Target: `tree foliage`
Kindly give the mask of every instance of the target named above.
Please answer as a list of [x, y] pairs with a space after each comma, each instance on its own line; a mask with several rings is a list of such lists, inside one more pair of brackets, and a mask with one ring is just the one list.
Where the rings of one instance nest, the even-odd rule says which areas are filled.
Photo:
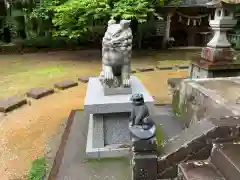
[[107, 2], [107, 0], [69, 0], [62, 4], [54, 7], [54, 11], [55, 13], [53, 19], [53, 23], [56, 28], [55, 35], [58, 36], [58, 35], [63, 36], [67, 36], [71, 38], [80, 36], [87, 32], [91, 32], [95, 26], [101, 25], [105, 24], [110, 15], [110, 8]]

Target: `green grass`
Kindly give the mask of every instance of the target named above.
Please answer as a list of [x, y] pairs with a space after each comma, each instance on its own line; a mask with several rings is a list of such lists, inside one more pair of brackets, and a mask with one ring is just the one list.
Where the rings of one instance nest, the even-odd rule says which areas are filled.
[[43, 157], [39, 157], [37, 158], [32, 162], [32, 166], [30, 170], [29, 171], [28, 176], [28, 180], [42, 180], [46, 174], [47, 170], [47, 162], [45, 158]]
[[164, 136], [162, 130], [162, 126], [158, 124], [157, 126], [156, 124], [156, 135], [157, 143], [158, 147], [162, 147], [164, 142]]

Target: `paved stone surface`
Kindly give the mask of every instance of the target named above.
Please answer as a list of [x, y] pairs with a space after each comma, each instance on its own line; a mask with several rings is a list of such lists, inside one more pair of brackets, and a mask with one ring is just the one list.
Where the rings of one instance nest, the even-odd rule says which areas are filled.
[[[105, 180], [103, 179], [112, 180], [131, 180], [131, 170], [129, 167], [129, 159], [116, 159], [108, 160], [110, 159], [100, 160], [96, 160], [86, 161], [85, 150], [87, 131], [87, 122], [82, 112], [76, 112], [75, 116], [67, 142], [65, 148], [61, 166], [60, 166], [58, 174], [55, 180], [62, 180], [66, 179], [71, 180]], [[83, 121], [79, 121], [80, 118]]]
[[126, 144], [126, 145], [130, 144], [130, 134], [128, 128], [129, 118], [130, 114], [129, 113], [119, 114], [121, 113], [118, 113], [114, 114], [110, 114], [104, 117], [104, 133], [105, 145], [118, 144]]
[[26, 93], [28, 97], [30, 97], [34, 99], [38, 99], [54, 93], [54, 89], [52, 88], [33, 88], [31, 89]]
[[13, 110], [25, 104], [27, 104], [27, 100], [25, 98], [17, 97], [10, 97], [10, 98], [2, 100], [0, 100], [0, 112], [8, 112]]
[[54, 84], [54, 87], [58, 89], [63, 90], [68, 88], [73, 87], [78, 85], [78, 83], [70, 80], [67, 80]]
[[87, 76], [82, 76], [78, 78], [79, 81], [83, 83], [87, 83], [89, 81], [89, 77]]
[[177, 135], [182, 132], [185, 127], [183, 123], [175, 117], [171, 107], [171, 105], [167, 105], [163, 106], [155, 106], [153, 110], [154, 114], [153, 120], [158, 124], [161, 124], [163, 128], [163, 132], [165, 140], [167, 140]]
[[89, 81], [85, 99], [84, 108], [84, 109], [87, 114], [91, 114], [119, 112], [127, 112], [131, 111], [132, 106], [132, 102], [130, 101], [131, 97], [131, 95], [136, 93], [140, 93], [143, 94], [144, 98], [145, 101], [148, 106], [153, 106], [154, 101], [152, 97], [148, 91], [137, 77], [133, 76], [131, 76], [131, 82], [132, 94], [125, 95], [120, 95], [104, 96], [103, 88], [98, 78], [94, 77], [96, 78], [91, 77]]
[[182, 163], [179, 166], [179, 168], [182, 180], [226, 180], [223, 177], [217, 170], [213, 165], [206, 161], [192, 161], [194, 162]]

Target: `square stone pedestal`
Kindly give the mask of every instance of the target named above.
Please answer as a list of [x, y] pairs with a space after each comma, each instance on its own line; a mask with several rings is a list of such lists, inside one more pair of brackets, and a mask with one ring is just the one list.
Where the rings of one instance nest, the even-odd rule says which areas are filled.
[[233, 77], [240, 76], [240, 62], [238, 61], [233, 60], [231, 61], [216, 61], [216, 62], [208, 60], [205, 59], [200, 56], [196, 56], [191, 59], [191, 64], [189, 68], [189, 78], [193, 79], [202, 78], [207, 78], [226, 77]]
[[142, 93], [151, 115], [154, 104], [154, 100], [153, 98], [139, 80], [135, 76], [131, 76], [131, 82], [132, 94], [119, 95], [113, 95], [105, 96], [103, 87], [97, 76], [89, 79], [88, 86], [85, 99], [84, 110], [89, 120], [88, 133], [86, 149], [87, 158], [119, 157], [129, 155], [130, 151], [130, 133], [128, 129], [128, 125], [131, 109], [132, 111], [132, 105], [130, 99], [133, 94], [138, 93]]

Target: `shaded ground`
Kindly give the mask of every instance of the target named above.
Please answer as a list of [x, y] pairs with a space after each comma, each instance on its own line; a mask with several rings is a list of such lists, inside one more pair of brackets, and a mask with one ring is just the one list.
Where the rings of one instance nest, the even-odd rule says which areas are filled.
[[[82, 109], [86, 90], [86, 84], [80, 84], [79, 86], [63, 91], [58, 92], [48, 97], [32, 102], [31, 106], [27, 105], [4, 116], [0, 114], [0, 132], [1, 136], [0, 145], [0, 170], [1, 180], [7, 180], [26, 179], [26, 173], [30, 166], [32, 161], [38, 156], [43, 155], [49, 140], [59, 131], [59, 126], [69, 114], [72, 109]], [[0, 97], [7, 97], [16, 94], [24, 94], [29, 88], [42, 86], [45, 87], [51, 87], [56, 82], [65, 79], [76, 79], [81, 75], [98, 75], [101, 61], [99, 57], [90, 52], [72, 52], [68, 53], [64, 52], [56, 52], [58, 53], [38, 54], [33, 54], [6, 56], [6, 55], [0, 57]], [[187, 75], [186, 71], [175, 71], [160, 71], [140, 73], [136, 74], [153, 95], [163, 102], [169, 102], [170, 98], [167, 94], [167, 79], [171, 77], [183, 77]], [[172, 53], [158, 54], [153, 52], [144, 56], [134, 58], [133, 67], [155, 65], [161, 60], [172, 60], [178, 58], [187, 59], [187, 52], [182, 52]], [[167, 61], [163, 63], [167, 64]]]

